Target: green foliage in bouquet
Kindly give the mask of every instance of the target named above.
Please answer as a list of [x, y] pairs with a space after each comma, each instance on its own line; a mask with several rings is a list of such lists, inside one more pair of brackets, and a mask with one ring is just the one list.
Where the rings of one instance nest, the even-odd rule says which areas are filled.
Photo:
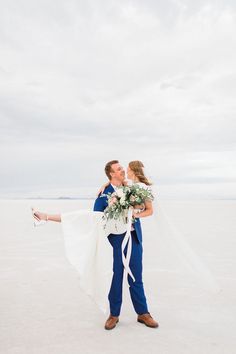
[[108, 197], [108, 205], [104, 212], [104, 216], [106, 220], [112, 219], [117, 220], [122, 218], [123, 222], [127, 223], [128, 210], [130, 207], [134, 207], [138, 205], [141, 205], [145, 203], [145, 201], [152, 201], [154, 198], [150, 190], [142, 187], [137, 184], [133, 184], [132, 186], [126, 186], [118, 187], [116, 191], [107, 195], [101, 195]]

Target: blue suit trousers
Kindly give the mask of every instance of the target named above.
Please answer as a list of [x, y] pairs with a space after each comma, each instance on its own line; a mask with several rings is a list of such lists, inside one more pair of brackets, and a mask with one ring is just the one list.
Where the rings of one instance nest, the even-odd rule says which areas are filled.
[[[136, 231], [131, 231], [132, 243], [132, 249], [130, 263], [130, 268], [135, 278], [135, 283], [129, 275], [128, 276], [129, 290], [134, 309], [137, 314], [141, 314], [148, 313], [148, 309], [145, 295], [144, 290], [142, 278], [142, 253], [143, 255], [142, 243], [140, 243], [137, 237]], [[112, 234], [108, 236], [109, 241], [113, 248], [113, 276], [111, 286], [108, 297], [110, 305], [110, 311], [111, 315], [119, 317], [122, 303], [122, 290], [124, 269], [122, 261], [122, 256], [121, 245], [125, 235], [114, 235]], [[127, 245], [125, 249], [125, 255], [127, 251]]]

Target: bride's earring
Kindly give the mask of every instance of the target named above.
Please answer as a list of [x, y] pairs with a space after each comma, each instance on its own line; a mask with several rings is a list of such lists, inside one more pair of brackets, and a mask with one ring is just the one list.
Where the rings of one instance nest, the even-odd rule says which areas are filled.
[[41, 226], [45, 224], [46, 222], [47, 224], [48, 218], [47, 216], [47, 220], [40, 219], [35, 215], [35, 211], [33, 207], [31, 207], [32, 215], [34, 219], [34, 224], [35, 228], [37, 226]]

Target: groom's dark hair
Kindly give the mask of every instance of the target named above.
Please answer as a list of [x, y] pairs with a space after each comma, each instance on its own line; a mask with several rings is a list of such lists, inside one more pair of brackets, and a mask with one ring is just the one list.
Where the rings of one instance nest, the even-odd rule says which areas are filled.
[[107, 163], [105, 166], [105, 172], [109, 180], [111, 180], [112, 176], [111, 177], [110, 172], [113, 172], [112, 167], [113, 164], [119, 163], [119, 161], [117, 160], [113, 160], [108, 162]]

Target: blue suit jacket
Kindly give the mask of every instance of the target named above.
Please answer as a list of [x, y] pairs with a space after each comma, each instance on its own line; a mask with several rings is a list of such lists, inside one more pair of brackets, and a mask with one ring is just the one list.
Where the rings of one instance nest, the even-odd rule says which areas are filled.
[[[95, 211], [99, 211], [103, 212], [108, 205], [108, 203], [107, 196], [99, 196], [95, 201], [93, 210]], [[133, 225], [135, 229], [137, 236], [139, 242], [141, 243], [142, 241], [142, 232], [140, 220], [138, 217], [136, 220], [135, 218], [135, 222]], [[113, 193], [114, 191], [114, 189], [111, 184], [109, 184], [104, 191], [103, 194]]]

